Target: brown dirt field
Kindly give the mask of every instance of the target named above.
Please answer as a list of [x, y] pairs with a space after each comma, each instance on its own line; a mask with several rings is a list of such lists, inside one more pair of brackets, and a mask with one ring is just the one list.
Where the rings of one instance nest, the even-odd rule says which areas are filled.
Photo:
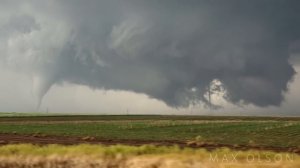
[[247, 150], [251, 149], [262, 150], [268, 150], [276, 152], [290, 152], [300, 154], [300, 148], [291, 148], [269, 147], [261, 147], [257, 146], [239, 145], [218, 144], [210, 143], [200, 143], [194, 142], [176, 141], [172, 140], [168, 141], [166, 140], [162, 141], [144, 140], [117, 140], [103, 139], [99, 139], [92, 137], [72, 137], [62, 136], [36, 135], [38, 134], [32, 135], [6, 134], [0, 133], [0, 145], [13, 144], [27, 143], [40, 145], [55, 144], [68, 145], [81, 144], [86, 143], [91, 144], [114, 145], [119, 144], [136, 146], [147, 145], [168, 146], [177, 145], [182, 148], [186, 147], [195, 148], [204, 148], [208, 150], [213, 150], [221, 147], [225, 147], [236, 150]]

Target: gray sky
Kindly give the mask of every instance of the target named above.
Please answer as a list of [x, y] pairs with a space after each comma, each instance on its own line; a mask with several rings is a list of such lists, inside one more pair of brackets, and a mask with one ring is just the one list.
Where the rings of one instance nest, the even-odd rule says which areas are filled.
[[[297, 108], [300, 100], [299, 77], [296, 73], [299, 69], [300, 37], [300, 2], [296, 0], [283, 1], [279, 0], [191, 0], [187, 1], [175, 0], [105, 0], [67, 1], [51, 0], [47, 1], [29, 0], [22, 1], [10, 0], [0, 0], [0, 111], [16, 111], [23, 112], [49, 109], [51, 112], [98, 113], [114, 114], [123, 113], [176, 114], [251, 115], [298, 115]], [[208, 93], [209, 87], [212, 92], [210, 105]], [[209, 110], [209, 106], [214, 110]]]

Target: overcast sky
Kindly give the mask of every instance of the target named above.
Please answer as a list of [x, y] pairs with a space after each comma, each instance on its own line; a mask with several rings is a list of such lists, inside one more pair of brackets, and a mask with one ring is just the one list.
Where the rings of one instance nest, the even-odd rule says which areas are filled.
[[67, 113], [132, 114], [162, 114], [249, 115], [299, 115], [300, 89], [300, 60], [300, 1], [296, 0], [189, 0], [185, 1], [179, 0], [68, 0], [64, 1], [56, 0], [41, 1], [37, 0], [0, 0], [0, 112], [20, 112], [45, 111]]

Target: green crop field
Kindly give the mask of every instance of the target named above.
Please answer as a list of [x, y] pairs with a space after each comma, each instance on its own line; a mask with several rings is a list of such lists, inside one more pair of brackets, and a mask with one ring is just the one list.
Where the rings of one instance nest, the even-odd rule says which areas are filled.
[[300, 147], [300, 118], [260, 117], [227, 117], [193, 116], [127, 115], [44, 115], [37, 115], [33, 114], [27, 115], [6, 113], [0, 117], [0, 154], [0, 167], [28, 168], [33, 167], [64, 167], [68, 168], [79, 167], [121, 167], [134, 167], [138, 168], [145, 167], [173, 168], [202, 167], [254, 167], [300, 167], [299, 151]]
[[31, 117], [26, 117], [4, 117], [0, 118], [0, 133], [27, 134], [53, 135], [57, 136], [80, 137], [91, 136], [99, 139], [114, 140], [147, 140], [164, 141], [168, 140], [185, 142], [188, 141], [199, 141], [202, 143], [210, 143], [236, 145], [248, 145], [264, 147], [293, 147], [300, 148], [300, 120], [297, 118], [266, 118], [253, 117], [248, 119], [245, 117], [209, 117], [177, 116], [39, 116]]

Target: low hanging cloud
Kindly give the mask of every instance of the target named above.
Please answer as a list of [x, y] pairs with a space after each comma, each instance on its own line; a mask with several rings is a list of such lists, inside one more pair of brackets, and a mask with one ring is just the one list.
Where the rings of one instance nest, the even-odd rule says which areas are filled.
[[284, 99], [283, 95], [288, 89], [288, 84], [295, 72], [289, 61], [290, 49], [300, 38], [300, 1], [296, 0], [281, 1], [277, 0], [192, 0], [188, 1], [176, 0], [105, 0], [67, 1], [51, 0], [47, 1], [29, 0], [25, 1], [1, 0], [0, 13], [0, 65], [12, 70], [27, 74], [32, 77], [34, 90], [40, 102], [51, 86], [65, 82], [89, 86], [94, 89], [115, 90], [123, 90], [146, 94], [150, 97], [160, 100], [173, 107], [185, 107], [192, 103], [200, 102], [209, 104], [206, 94], [212, 81], [216, 80], [220, 81], [226, 93], [223, 98], [234, 104], [252, 104], [263, 107], [272, 105], [279, 106]]

